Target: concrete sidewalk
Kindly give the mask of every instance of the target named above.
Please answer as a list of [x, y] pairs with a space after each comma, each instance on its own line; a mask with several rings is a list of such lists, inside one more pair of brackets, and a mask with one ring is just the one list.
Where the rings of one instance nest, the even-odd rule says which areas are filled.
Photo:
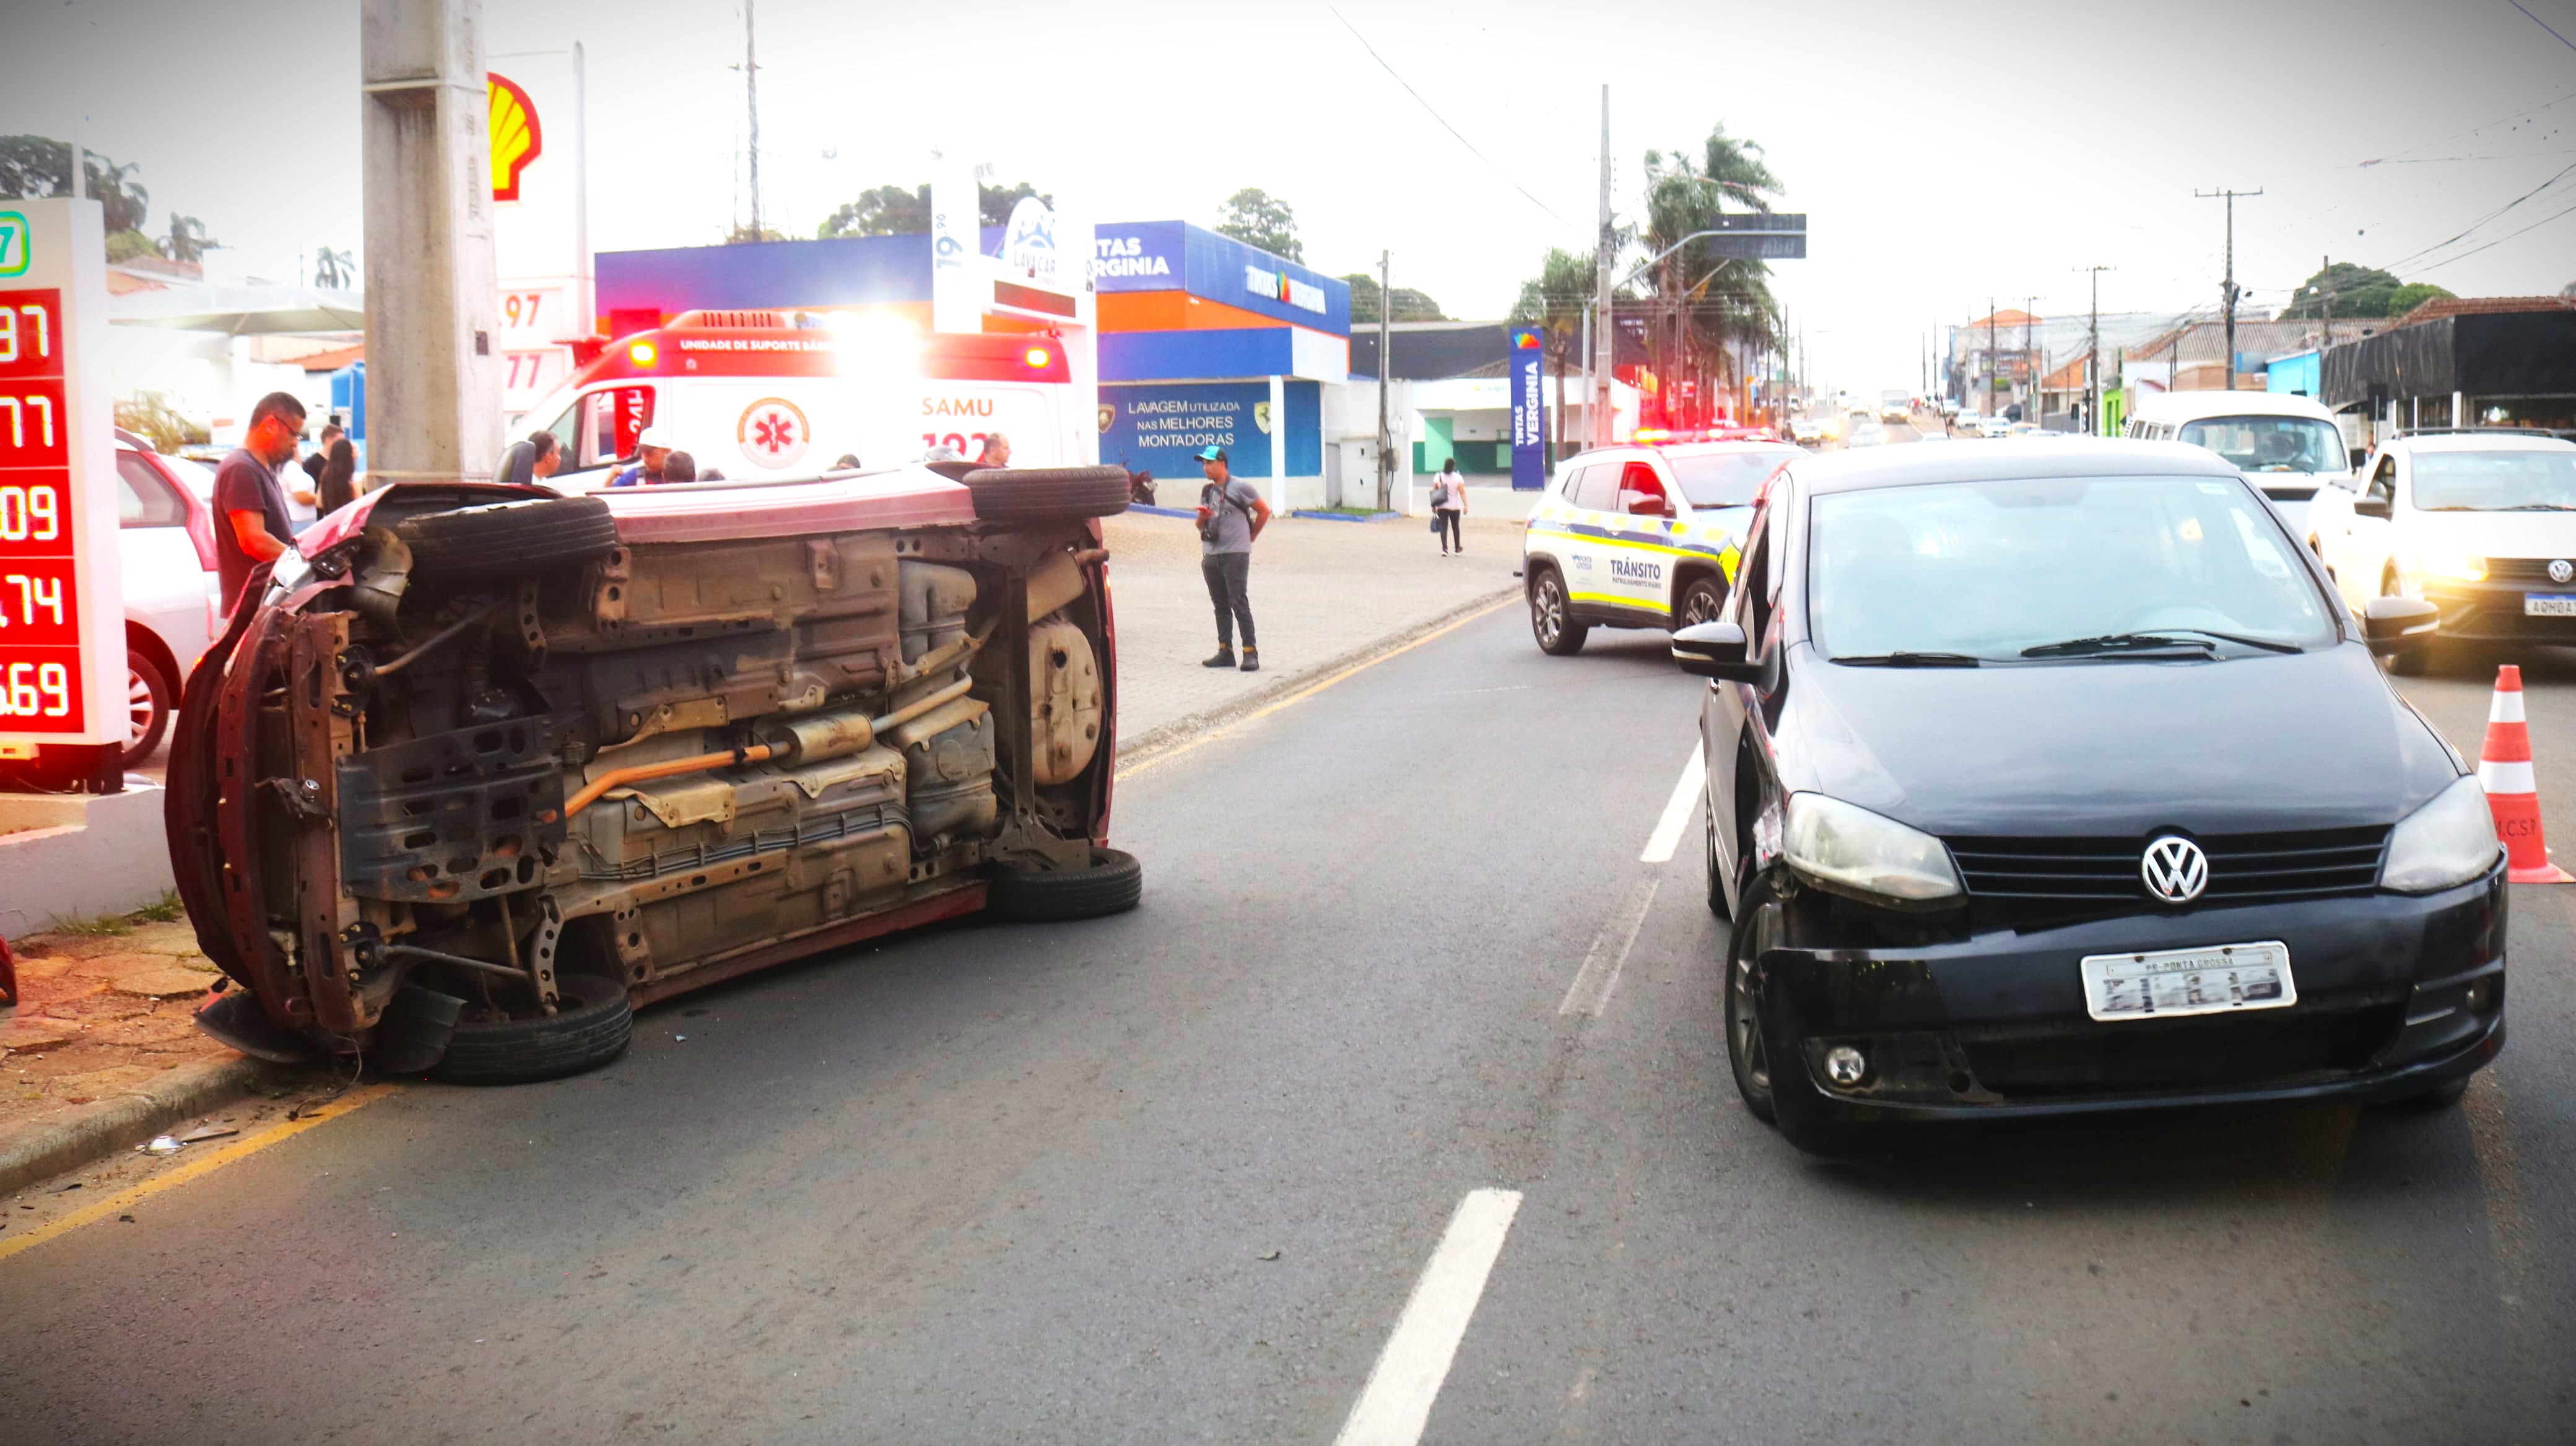
[[1118, 728], [1121, 751], [1153, 747], [1214, 718], [1291, 690], [1331, 668], [1486, 600], [1516, 591], [1522, 526], [1518, 520], [1468, 521], [1463, 555], [1443, 558], [1425, 520], [1347, 522], [1281, 516], [1268, 527], [1254, 547], [1249, 596], [1260, 639], [1261, 673], [1202, 668], [1216, 644], [1213, 611], [1200, 570], [1200, 544], [1191, 520], [1129, 513], [1105, 521], [1118, 637]]

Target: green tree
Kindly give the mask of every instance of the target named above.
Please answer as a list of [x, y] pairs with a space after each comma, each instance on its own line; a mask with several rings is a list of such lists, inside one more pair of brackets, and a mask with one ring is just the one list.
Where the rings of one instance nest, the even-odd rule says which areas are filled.
[[318, 287], [333, 288], [345, 288], [354, 283], [357, 275], [349, 251], [335, 250], [326, 245], [317, 249], [313, 284]]
[[161, 259], [161, 253], [155, 239], [138, 230], [110, 232], [105, 238], [105, 248], [108, 261], [118, 263], [144, 258]]
[[[817, 228], [817, 238], [929, 233], [931, 225], [929, 185], [925, 182], [908, 191], [897, 185], [882, 185], [864, 192], [855, 200], [842, 205]], [[1040, 194], [1033, 185], [1024, 181], [1009, 187], [978, 184], [978, 208], [981, 225], [1004, 226], [1014, 206], [1023, 198], [1033, 197], [1052, 207], [1052, 194]]]
[[[71, 194], [71, 145], [67, 142], [30, 134], [0, 137], [0, 197], [37, 199]], [[148, 211], [148, 192], [136, 178], [138, 164], [120, 164], [83, 147], [83, 165], [87, 194], [101, 203], [107, 235], [142, 230]]]
[[2388, 296], [2399, 286], [2398, 278], [2386, 271], [2346, 262], [2327, 265], [2294, 290], [2290, 302], [2275, 315], [2278, 320], [2316, 319], [2322, 316], [2329, 296], [2337, 317], [2385, 317]]
[[184, 216], [172, 212], [168, 236], [159, 245], [162, 254], [170, 260], [198, 265], [207, 250], [220, 248], [221, 243], [208, 236], [201, 221], [191, 216]]
[[1763, 262], [1719, 257], [1707, 239], [1683, 240], [1713, 227], [1730, 208], [1767, 213], [1785, 189], [1768, 167], [1759, 143], [1729, 135], [1721, 122], [1696, 151], [1646, 152], [1646, 221], [1635, 239], [1652, 255], [1664, 253], [1643, 279], [1651, 292], [1649, 350], [1660, 385], [1674, 388], [1687, 378], [1707, 387], [1723, 385], [1742, 390], [1745, 379], [1738, 357], [1746, 350], [1778, 348], [1779, 308], [1768, 286], [1769, 269]]
[[[1513, 326], [1536, 326], [1542, 331], [1542, 346], [1556, 373], [1556, 454], [1563, 454], [1565, 446], [1565, 381], [1570, 362], [1583, 337], [1586, 308], [1596, 297], [1595, 251], [1575, 253], [1552, 247], [1543, 258], [1539, 275], [1525, 282], [1508, 319]], [[1623, 293], [1613, 302], [1635, 299]]]
[[2408, 283], [2396, 287], [2389, 293], [2384, 315], [2391, 318], [2404, 316], [2426, 301], [2438, 299], [2455, 299], [2455, 294], [2442, 287], [2428, 283]]
[[1302, 246], [1297, 237], [1293, 211], [1285, 201], [1270, 197], [1261, 188], [1242, 188], [1226, 200], [1220, 221], [1214, 229], [1220, 234], [1268, 251], [1289, 261], [1303, 263]]
[[[1436, 301], [1423, 291], [1398, 286], [1392, 290], [1392, 313], [1388, 320], [1399, 322], [1448, 320]], [[1350, 273], [1339, 278], [1351, 287], [1351, 320], [1354, 325], [1364, 324], [1375, 325], [1379, 320], [1379, 287], [1376, 280], [1365, 273]]]

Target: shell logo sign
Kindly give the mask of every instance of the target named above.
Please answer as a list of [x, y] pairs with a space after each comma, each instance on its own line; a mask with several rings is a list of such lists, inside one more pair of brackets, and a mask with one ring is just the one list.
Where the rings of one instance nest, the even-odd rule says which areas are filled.
[[519, 199], [520, 177], [525, 168], [542, 154], [543, 144], [538, 115], [526, 92], [517, 84], [496, 73], [487, 73], [489, 100], [489, 147], [494, 201], [515, 201]]

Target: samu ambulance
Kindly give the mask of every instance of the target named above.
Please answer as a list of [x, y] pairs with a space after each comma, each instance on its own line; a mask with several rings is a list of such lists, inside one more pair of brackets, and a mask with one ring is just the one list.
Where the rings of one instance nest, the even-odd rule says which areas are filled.
[[1010, 438], [1013, 467], [1086, 465], [1095, 459], [1082, 453], [1093, 408], [1074, 397], [1078, 362], [1064, 338], [1044, 333], [917, 333], [898, 327], [846, 324], [774, 311], [694, 311], [615, 341], [526, 414], [512, 439], [543, 429], [553, 434], [568, 454], [551, 487], [578, 491], [605, 485], [616, 466], [635, 457], [637, 438], [649, 426], [689, 453], [702, 477], [712, 471], [734, 481], [811, 477], [851, 464], [874, 470], [914, 462], [942, 445], [972, 461], [992, 431]]
[[1587, 451], [1563, 461], [1529, 518], [1524, 539], [1524, 578], [1534, 637], [1543, 651], [1557, 656], [1578, 652], [1593, 626], [1675, 629], [1715, 619], [1727, 598], [1756, 498], [1771, 475], [1803, 449], [1778, 442], [1711, 442], [1673, 445], [1625, 445]]

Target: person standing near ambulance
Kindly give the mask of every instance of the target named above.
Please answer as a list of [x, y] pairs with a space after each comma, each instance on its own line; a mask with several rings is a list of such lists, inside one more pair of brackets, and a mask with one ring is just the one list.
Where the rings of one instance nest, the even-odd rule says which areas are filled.
[[1198, 526], [1203, 542], [1202, 570], [1215, 612], [1220, 649], [1202, 664], [1211, 668], [1237, 666], [1233, 646], [1234, 625], [1239, 621], [1243, 640], [1240, 671], [1259, 671], [1254, 623], [1247, 596], [1251, 545], [1271, 519], [1271, 511], [1254, 487], [1230, 477], [1230, 458], [1225, 448], [1210, 445], [1198, 454], [1206, 480], [1197, 507]]

